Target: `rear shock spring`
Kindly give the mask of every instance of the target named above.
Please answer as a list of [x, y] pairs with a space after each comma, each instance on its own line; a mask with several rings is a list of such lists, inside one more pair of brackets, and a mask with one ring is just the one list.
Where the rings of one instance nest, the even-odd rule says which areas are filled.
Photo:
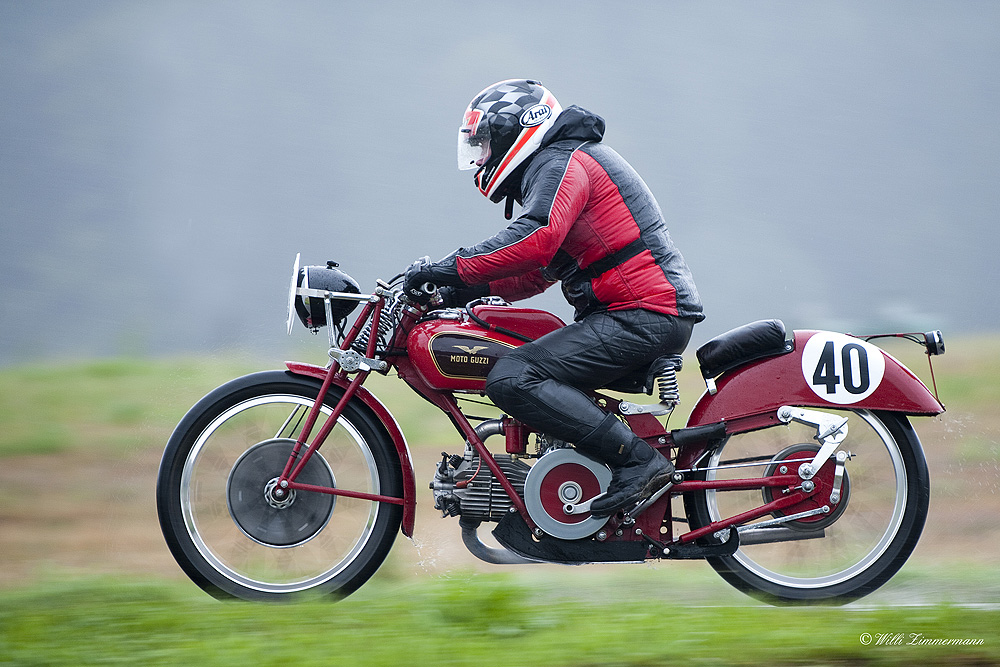
[[680, 402], [680, 394], [676, 371], [671, 367], [665, 374], [657, 377], [656, 379], [659, 395], [659, 399], [661, 403], [672, 407], [676, 405]]
[[680, 390], [676, 372], [682, 367], [682, 361], [679, 355], [672, 355], [661, 359], [659, 364], [655, 371], [655, 381], [659, 396], [660, 403], [671, 408], [680, 403]]

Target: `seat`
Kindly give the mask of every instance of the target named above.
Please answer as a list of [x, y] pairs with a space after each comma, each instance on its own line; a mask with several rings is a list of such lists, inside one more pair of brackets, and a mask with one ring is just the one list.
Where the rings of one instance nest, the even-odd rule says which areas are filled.
[[785, 326], [781, 320], [771, 319], [758, 321], [735, 328], [712, 339], [699, 347], [696, 353], [703, 377], [708, 380], [741, 366], [760, 359], [788, 353], [794, 349], [794, 340], [786, 336]]

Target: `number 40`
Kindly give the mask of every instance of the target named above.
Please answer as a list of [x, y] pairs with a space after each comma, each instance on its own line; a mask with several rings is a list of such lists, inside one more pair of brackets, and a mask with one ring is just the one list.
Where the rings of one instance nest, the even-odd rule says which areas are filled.
[[[843, 381], [843, 386], [850, 394], [863, 394], [870, 388], [870, 375], [867, 351], [862, 345], [855, 343], [848, 343], [841, 348], [840, 358]], [[836, 346], [833, 341], [827, 341], [820, 356], [817, 366], [813, 374], [812, 381], [814, 385], [825, 385], [827, 394], [835, 394], [841, 382], [841, 376], [837, 374]], [[857, 382], [855, 382], [855, 365], [857, 369]]]

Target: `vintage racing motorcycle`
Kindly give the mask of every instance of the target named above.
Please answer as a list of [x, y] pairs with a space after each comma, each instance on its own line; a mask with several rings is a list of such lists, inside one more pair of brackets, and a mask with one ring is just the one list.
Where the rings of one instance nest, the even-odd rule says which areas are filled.
[[[256, 373], [230, 381], [206, 395], [183, 417], [167, 443], [159, 471], [156, 494], [160, 526], [174, 558], [195, 583], [215, 596], [275, 601], [308, 591], [344, 596], [368, 581], [386, 557], [398, 532], [414, 536], [417, 481], [406, 439], [388, 409], [363, 385], [371, 373], [393, 373], [451, 420], [461, 437], [429, 474], [436, 509], [458, 519], [464, 544], [477, 557], [492, 564], [641, 562], [651, 559], [705, 559], [730, 585], [770, 603], [844, 603], [876, 590], [899, 570], [916, 545], [927, 515], [930, 487], [925, 457], [908, 417], [941, 414], [945, 407], [912, 372], [866, 338], [823, 331], [787, 331], [778, 319], [755, 322], [720, 335], [696, 350], [706, 387], [684, 428], [666, 429], [662, 420], [677, 405], [680, 356], [662, 357], [648, 369], [593, 394], [596, 404], [619, 418], [677, 466], [671, 483], [648, 499], [607, 519], [590, 516], [590, 502], [607, 489], [612, 471], [573, 447], [502, 414], [493, 419], [467, 415], [460, 402], [483, 411], [485, 377], [507, 351], [565, 325], [549, 312], [512, 306], [492, 296], [455, 309], [419, 305], [404, 298], [398, 277], [367, 294], [335, 264], [301, 267], [296, 257], [289, 297], [289, 332], [296, 315], [309, 328], [329, 327], [330, 362], [326, 367], [289, 362], [286, 369]], [[940, 331], [918, 334], [885, 334], [919, 342], [930, 356], [945, 352]], [[488, 523], [498, 546], [483, 544], [477, 531]], [[349, 329], [346, 316], [365, 304]]]

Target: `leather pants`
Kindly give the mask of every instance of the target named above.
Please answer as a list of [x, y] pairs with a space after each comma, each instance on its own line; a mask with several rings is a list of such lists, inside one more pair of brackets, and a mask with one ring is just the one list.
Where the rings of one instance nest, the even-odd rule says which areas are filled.
[[621, 422], [598, 407], [585, 392], [598, 389], [648, 365], [661, 355], [681, 353], [689, 341], [695, 320], [637, 309], [595, 313], [512, 351], [499, 360], [487, 378], [486, 393], [495, 404], [513, 417], [550, 436], [576, 444], [579, 448], [612, 465], [620, 464], [636, 438]]

